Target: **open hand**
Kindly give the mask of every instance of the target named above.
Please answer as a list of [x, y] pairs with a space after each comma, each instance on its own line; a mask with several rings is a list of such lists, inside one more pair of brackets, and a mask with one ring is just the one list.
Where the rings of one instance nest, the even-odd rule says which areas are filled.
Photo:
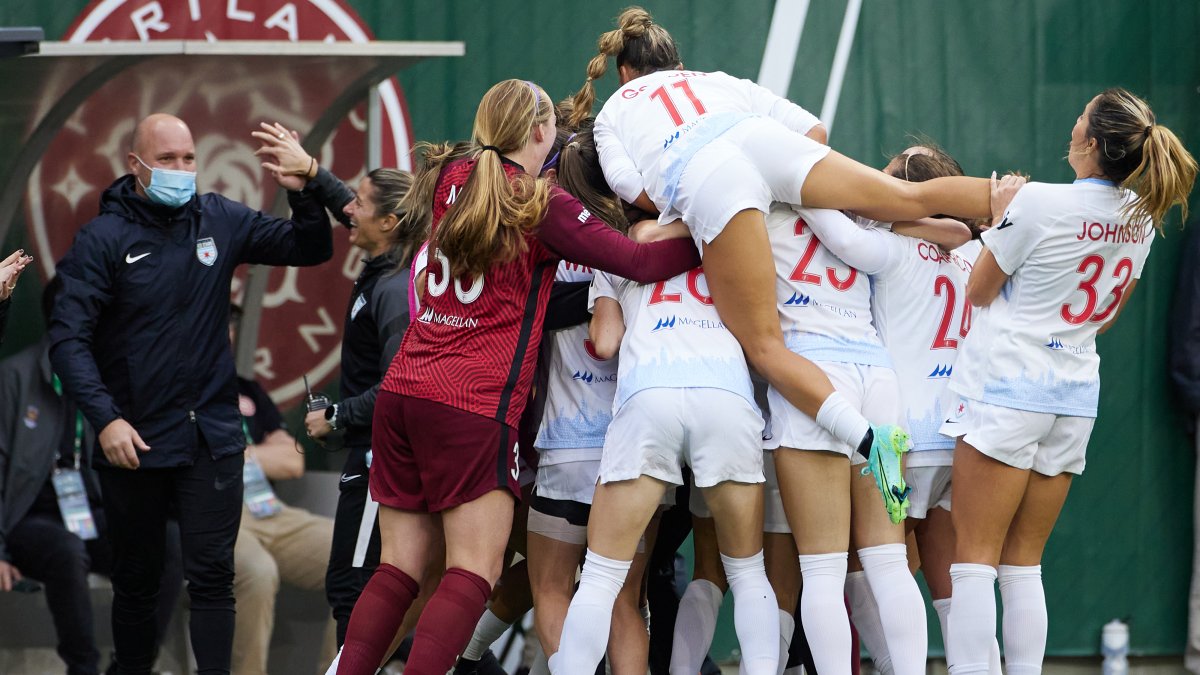
[[25, 256], [23, 250], [17, 250], [6, 258], [0, 261], [0, 302], [10, 298], [15, 288], [20, 275], [33, 259], [32, 256]]
[[261, 130], [253, 131], [251, 135], [263, 144], [254, 154], [263, 159], [261, 166], [270, 172], [280, 186], [293, 191], [301, 190], [309, 179], [315, 176], [317, 166], [314, 158], [307, 153], [300, 144], [298, 132], [287, 129], [278, 122], [271, 124], [260, 123]]
[[998, 180], [995, 172], [993, 172], [990, 181], [990, 193], [992, 217], [992, 224], [996, 226], [1003, 217], [1016, 193], [1027, 183], [1027, 178], [1017, 174], [1008, 174]]

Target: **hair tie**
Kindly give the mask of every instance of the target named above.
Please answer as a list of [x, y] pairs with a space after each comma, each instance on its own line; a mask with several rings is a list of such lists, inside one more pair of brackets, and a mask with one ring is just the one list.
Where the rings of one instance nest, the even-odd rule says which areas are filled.
[[540, 94], [537, 85], [529, 81], [524, 81], [529, 87], [533, 93], [535, 97], [535, 106], [534, 104], [535, 112], [535, 119], [537, 114], [537, 109], [540, 104]]
[[541, 171], [543, 173], [548, 170], [557, 166], [559, 158], [563, 148], [564, 148], [576, 137], [577, 133], [571, 133], [563, 144], [543, 165]]
[[498, 147], [490, 145], [481, 145], [481, 154], [485, 151], [493, 151], [498, 155], [502, 155], [501, 151]]
[[1151, 133], [1153, 126], [1153, 124], [1149, 125], [1147, 125], [1144, 130], [1143, 136], [1148, 138]]

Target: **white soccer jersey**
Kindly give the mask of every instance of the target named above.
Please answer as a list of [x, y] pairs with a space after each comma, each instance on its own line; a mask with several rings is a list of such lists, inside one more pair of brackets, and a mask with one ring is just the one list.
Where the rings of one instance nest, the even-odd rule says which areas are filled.
[[963, 345], [949, 387], [964, 397], [1006, 407], [1060, 415], [1095, 417], [1099, 398], [1099, 356], [1094, 345], [1097, 331], [1113, 317], [1132, 280], [1140, 277], [1155, 231], [1149, 222], [1129, 222], [1121, 211], [1135, 196], [1104, 181], [1087, 179], [1061, 185], [1030, 183], [1015, 196], [1001, 223], [983, 234], [983, 242], [1010, 279], [990, 306], [976, 313], [970, 335]]
[[[879, 239], [889, 250], [889, 264], [872, 278], [874, 288], [873, 311], [876, 327], [891, 357], [898, 377], [914, 452], [954, 449], [954, 440], [938, 432], [948, 409], [958, 398], [946, 389], [956, 364], [959, 346], [971, 329], [972, 309], [966, 297], [966, 282], [982, 246], [974, 240], [947, 254], [926, 241], [879, 230]], [[923, 466], [921, 457], [909, 455], [907, 466]]]
[[[554, 332], [546, 344], [549, 375], [545, 406], [535, 445], [542, 453], [542, 462], [576, 461], [599, 458], [607, 429], [612, 417], [613, 403], [617, 385], [617, 359], [599, 359], [591, 345], [587, 323]], [[572, 282], [593, 280], [593, 269], [562, 260], [556, 274], [556, 280]]]
[[755, 115], [773, 118], [799, 134], [805, 134], [820, 121], [811, 113], [749, 80], [736, 78], [721, 72], [667, 70], [642, 76], [619, 88], [605, 103], [596, 119], [595, 138], [605, 177], [616, 193], [628, 202], [634, 202], [644, 188], [655, 204], [669, 202], [667, 190], [694, 153], [742, 119]]
[[666, 281], [642, 285], [601, 272], [596, 274], [590, 294], [590, 303], [593, 307], [597, 297], [610, 297], [620, 302], [626, 329], [621, 343], [614, 411], [638, 391], [650, 388], [719, 388], [743, 396], [751, 405], [755, 404], [749, 372], [741, 346], [720, 320], [713, 305], [701, 267]]
[[766, 220], [776, 271], [777, 305], [787, 346], [792, 351], [812, 360], [890, 367], [891, 363], [872, 322], [870, 281], [867, 277], [832, 254], [813, 233], [809, 220], [834, 219], [849, 222], [841, 212], [823, 209], [794, 208], [785, 204], [775, 204]]

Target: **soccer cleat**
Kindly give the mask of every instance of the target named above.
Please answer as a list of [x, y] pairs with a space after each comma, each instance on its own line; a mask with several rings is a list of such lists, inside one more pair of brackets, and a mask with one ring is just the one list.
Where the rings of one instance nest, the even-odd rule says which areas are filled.
[[905, 482], [901, 458], [910, 449], [910, 437], [903, 429], [894, 425], [872, 426], [872, 440], [867, 465], [861, 470], [861, 475], [873, 474], [876, 485], [882, 495], [885, 507], [893, 523], [900, 523], [905, 519], [909, 505], [908, 497], [911, 490]]

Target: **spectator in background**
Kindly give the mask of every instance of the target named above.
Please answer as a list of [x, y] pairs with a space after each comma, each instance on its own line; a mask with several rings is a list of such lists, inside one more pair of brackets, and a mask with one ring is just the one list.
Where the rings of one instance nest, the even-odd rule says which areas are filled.
[[50, 358], [66, 389], [98, 432], [100, 451], [95, 453], [113, 544], [113, 633], [120, 673], [149, 673], [154, 655], [153, 607], [158, 594], [168, 504], [177, 504], [191, 611], [190, 635], [199, 674], [229, 673], [234, 630], [234, 546], [242, 513], [244, 432], [237, 406], [236, 374], [228, 339], [229, 289], [235, 269], [242, 263], [300, 266], [326, 262], [333, 254], [328, 215], [297, 178], [275, 174], [276, 183], [287, 189], [292, 220], [269, 216], [213, 193], [196, 195], [196, 148], [188, 127], [177, 117], [155, 113], [138, 123], [126, 161], [129, 171], [102, 194], [100, 215], [83, 226], [57, 270], [65, 283], [50, 324]]
[[24, 269], [32, 260], [32, 256], [25, 256], [23, 250], [18, 250], [0, 262], [0, 344], [3, 340], [4, 330], [6, 326], [8, 310], [11, 303], [11, 296], [16, 287], [17, 280]]
[[[281, 581], [305, 591], [322, 592], [333, 531], [333, 520], [283, 503], [276, 496], [270, 482], [299, 478], [305, 471], [304, 455], [285, 427], [280, 412], [263, 388], [256, 381], [238, 376], [238, 396], [247, 446], [243, 474], [245, 489], [242, 516], [235, 548], [234, 594], [238, 613], [233, 644], [233, 671], [239, 675], [265, 675], [274, 623], [276, 598]], [[230, 320], [230, 341], [236, 345], [236, 329], [242, 315], [241, 307], [232, 305]], [[333, 623], [321, 656], [321, 673], [333, 656]]]
[[1197, 457], [1194, 516], [1194, 541], [1188, 627], [1188, 637], [1185, 654], [1185, 666], [1193, 674], [1200, 675], [1200, 436], [1197, 432], [1197, 426], [1200, 421], [1200, 219], [1195, 219], [1189, 228], [1181, 261], [1172, 316], [1170, 361], [1171, 377], [1187, 415], [1187, 429], [1195, 437]]
[[409, 322], [410, 265], [417, 247], [425, 240], [428, 230], [429, 204], [411, 205], [405, 200], [413, 181], [410, 173], [394, 169], [375, 169], [362, 178], [354, 192], [304, 151], [294, 134], [278, 124], [264, 125], [252, 135], [264, 144], [257, 153], [269, 160], [262, 165], [269, 170], [303, 174], [315, 195], [349, 231], [349, 242], [364, 253], [364, 265], [352, 288], [345, 316], [341, 358], [340, 400], [324, 410], [309, 413], [305, 420], [307, 435], [320, 440], [336, 429], [344, 430], [343, 443], [348, 452], [340, 480], [337, 511], [326, 580], [326, 593], [337, 627], [337, 644], [342, 645], [352, 609], [380, 559], [380, 537], [374, 509], [369, 508], [368, 479], [371, 451], [371, 425], [380, 382], [398, 349]]
[[[42, 581], [58, 639], [58, 653], [66, 664], [68, 675], [98, 674], [99, 654], [95, 639], [88, 573], [111, 574], [112, 560], [97, 478], [90, 465], [93, 433], [74, 402], [62, 394], [57, 376], [52, 373], [49, 360], [49, 340], [45, 338], [0, 363], [0, 591], [11, 591], [25, 576]], [[157, 634], [163, 636], [179, 596], [182, 574], [177, 531], [168, 536], [167, 553], [155, 618]], [[56, 277], [45, 287], [42, 300], [43, 314], [47, 322], [61, 283]], [[74, 486], [83, 490], [71, 495], [64, 477], [79, 476]], [[67, 500], [68, 522], [60, 502]]]

